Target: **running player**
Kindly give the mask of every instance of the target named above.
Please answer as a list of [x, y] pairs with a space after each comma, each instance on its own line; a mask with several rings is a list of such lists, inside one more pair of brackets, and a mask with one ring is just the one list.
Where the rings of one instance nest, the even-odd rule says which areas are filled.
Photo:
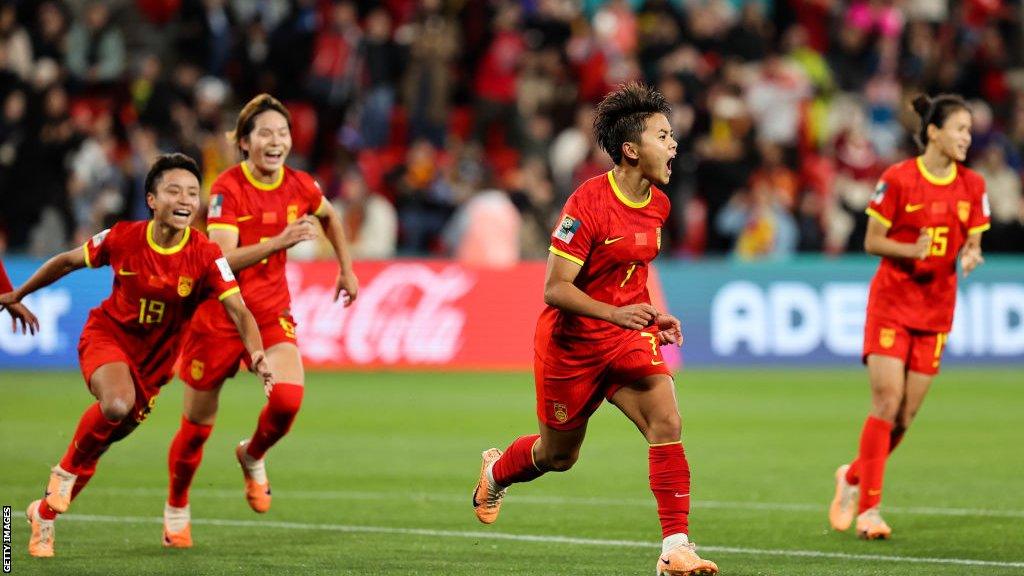
[[856, 517], [857, 536], [867, 539], [886, 539], [892, 532], [879, 513], [885, 465], [888, 457], [902, 439], [922, 403], [939, 366], [954, 313], [957, 285], [957, 259], [965, 276], [982, 263], [981, 234], [989, 228], [989, 207], [982, 177], [961, 165], [971, 143], [971, 112], [960, 96], [942, 95], [933, 100], [923, 95], [914, 100], [914, 109], [922, 118], [918, 141], [924, 154], [891, 166], [883, 174], [866, 211], [870, 215], [864, 251], [883, 258], [870, 286], [865, 329], [863, 358], [867, 366], [873, 405], [862, 429], [857, 459], [836, 471], [836, 492], [829, 511], [831, 527], [844, 532]]
[[[312, 215], [320, 221], [337, 256], [340, 269], [335, 286], [335, 300], [342, 296], [347, 307], [357, 296], [358, 284], [348, 253], [341, 220], [310, 175], [284, 165], [291, 147], [290, 113], [279, 101], [264, 93], [249, 101], [239, 114], [233, 137], [244, 161], [218, 176], [211, 189], [208, 227], [210, 238], [221, 246], [232, 269], [238, 273], [241, 290], [256, 319], [278, 382], [268, 393], [268, 401], [259, 416], [254, 434], [240, 443], [235, 452], [244, 476], [246, 499], [255, 512], [267, 512], [272, 500], [264, 462], [265, 452], [289, 431], [303, 398], [304, 371], [296, 340], [295, 323], [289, 311], [290, 299], [285, 276], [286, 249], [299, 242], [317, 237]], [[186, 384], [183, 415], [169, 452], [169, 495], [165, 510], [164, 544], [175, 547], [191, 547], [188, 492], [216, 416], [221, 385], [236, 373], [240, 360], [245, 360], [242, 345], [222, 310], [207, 304], [196, 312], [183, 351], [178, 375]]]
[[[29, 309], [19, 302], [8, 305], [4, 305], [0, 304], [0, 311], [6, 309], [11, 316], [12, 322], [12, 332], [16, 332], [20, 321], [22, 333], [29, 332], [34, 335], [39, 327], [38, 320]], [[0, 294], [4, 294], [12, 291], [13, 287], [8, 277], [2, 262], [0, 260]]]
[[199, 304], [206, 300], [219, 301], [242, 337], [250, 362], [268, 387], [274, 384], [255, 321], [244, 304], [234, 277], [218, 246], [189, 226], [199, 208], [199, 170], [193, 159], [181, 154], [159, 156], [145, 180], [146, 200], [154, 215], [150, 221], [122, 222], [92, 237], [83, 247], [52, 257], [17, 290], [0, 296], [0, 304], [8, 306], [77, 269], [110, 265], [115, 271], [112, 294], [90, 313], [78, 345], [81, 370], [90, 392], [98, 399], [84, 413], [60, 463], [53, 468], [43, 499], [32, 501], [26, 512], [31, 528], [30, 555], [44, 558], [54, 555], [54, 519], [66, 510], [94, 473], [98, 460], [111, 444], [130, 434], [148, 415], [162, 386], [173, 377], [173, 365], [178, 356], [183, 328]]
[[647, 288], [648, 266], [660, 250], [662, 229], [669, 214], [669, 199], [658, 187], [668, 184], [677, 145], [667, 117], [671, 109], [662, 94], [637, 82], [620, 86], [600, 103], [593, 126], [598, 140], [616, 165], [611, 171], [586, 181], [569, 198], [552, 237], [544, 287], [545, 309], [539, 318], [535, 335], [535, 382], [540, 433], [519, 437], [503, 452], [495, 448], [484, 451], [478, 484], [472, 496], [477, 519], [486, 524], [494, 523], [507, 488], [514, 483], [529, 482], [550, 471], [565, 472], [576, 462], [590, 416], [606, 398], [632, 420], [649, 444], [649, 484], [657, 502], [663, 537], [662, 553], [657, 562], [657, 575], [717, 574], [717, 565], [699, 557], [689, 539], [690, 472], [681, 441], [681, 423], [672, 376], [658, 347], [683, 342], [679, 319], [653, 308]]

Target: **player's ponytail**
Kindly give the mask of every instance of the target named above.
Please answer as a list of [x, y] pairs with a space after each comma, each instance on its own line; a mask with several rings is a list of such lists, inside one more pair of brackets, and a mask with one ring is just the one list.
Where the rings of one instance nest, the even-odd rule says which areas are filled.
[[961, 96], [953, 94], [942, 94], [933, 99], [922, 93], [913, 99], [912, 104], [914, 110], [920, 118], [920, 127], [918, 132], [914, 137], [922, 153], [929, 142], [927, 129], [929, 125], [934, 125], [941, 129], [948, 117], [958, 110], [970, 111], [968, 104]]

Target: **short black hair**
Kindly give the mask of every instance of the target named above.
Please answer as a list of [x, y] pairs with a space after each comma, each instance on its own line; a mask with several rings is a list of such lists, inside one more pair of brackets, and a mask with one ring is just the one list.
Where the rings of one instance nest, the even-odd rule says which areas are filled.
[[927, 147], [928, 141], [927, 127], [932, 124], [941, 129], [949, 117], [958, 110], [965, 110], [970, 113], [971, 109], [962, 96], [954, 94], [940, 94], [933, 99], [923, 93], [914, 99], [912, 104], [915, 111], [921, 118], [920, 128], [915, 137], [916, 142], [922, 151]]
[[622, 161], [622, 145], [626, 142], [639, 142], [641, 134], [645, 129], [647, 119], [656, 114], [663, 114], [667, 117], [671, 111], [671, 107], [663, 94], [654, 88], [635, 81], [631, 81], [620, 85], [603, 99], [598, 105], [594, 122], [594, 130], [598, 143], [609, 155], [616, 165]]
[[156, 186], [158, 185], [163, 173], [175, 169], [183, 169], [188, 171], [195, 175], [198, 181], [202, 181], [200, 170], [195, 160], [189, 156], [181, 153], [170, 153], [158, 156], [147, 174], [145, 181], [145, 193], [150, 194], [156, 194]]
[[235, 129], [228, 133], [228, 137], [235, 143], [236, 147], [244, 159], [248, 159], [248, 153], [241, 148], [241, 140], [246, 137], [254, 130], [257, 116], [268, 111], [277, 111], [285, 118], [290, 130], [291, 126], [291, 116], [289, 110], [278, 100], [269, 94], [261, 93], [250, 100], [242, 109], [237, 117]]

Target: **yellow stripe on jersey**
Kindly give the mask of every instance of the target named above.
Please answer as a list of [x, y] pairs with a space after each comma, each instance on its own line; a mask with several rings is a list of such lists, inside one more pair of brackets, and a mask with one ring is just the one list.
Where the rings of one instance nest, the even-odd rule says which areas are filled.
[[876, 210], [870, 207], [868, 207], [865, 211], [868, 215], [875, 218], [888, 228], [892, 228], [892, 222], [888, 219], [883, 216]]
[[84, 259], [86, 267], [93, 268], [90, 257], [89, 249], [88, 247], [89, 241], [87, 241], [82, 247], [84, 255]]
[[553, 246], [549, 246], [549, 251], [554, 254], [572, 262], [581, 266], [584, 266], [584, 261], [575, 256], [572, 255], [558, 249]]
[[214, 230], [227, 230], [235, 232], [237, 234], [239, 230], [238, 226], [232, 224], [224, 223], [210, 223], [207, 227], [207, 231]]
[[936, 176], [930, 173], [925, 165], [921, 156], [918, 156], [916, 160], [916, 164], [919, 171], [926, 180], [932, 184], [940, 186], [944, 186], [950, 184], [956, 179], [957, 173], [957, 165], [954, 161], [950, 172], [947, 176], [943, 177]]
[[321, 203], [314, 212], [314, 216], [321, 218], [326, 215], [329, 203], [325, 197], [321, 197]]
[[968, 235], [979, 233], [989, 230], [991, 227], [990, 223], [987, 223], [968, 229]]
[[248, 161], [243, 161], [241, 164], [241, 168], [246, 179], [251, 185], [260, 190], [267, 191], [273, 190], [279, 187], [283, 181], [285, 171], [283, 167], [279, 169], [278, 174], [273, 182], [269, 184], [261, 182], [255, 178], [248, 166]]
[[235, 294], [240, 293], [240, 289], [237, 285], [233, 287], [228, 289], [219, 296], [218, 295], [218, 300], [221, 301]]

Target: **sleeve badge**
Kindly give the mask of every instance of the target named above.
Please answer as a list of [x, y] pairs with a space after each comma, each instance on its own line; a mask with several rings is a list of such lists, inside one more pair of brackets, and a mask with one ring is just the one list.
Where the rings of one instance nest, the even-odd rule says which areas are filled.
[[578, 230], [581, 224], [580, 220], [573, 218], [572, 216], [566, 215], [553, 233], [553, 237], [558, 239], [566, 243], [570, 243], [575, 234]]

